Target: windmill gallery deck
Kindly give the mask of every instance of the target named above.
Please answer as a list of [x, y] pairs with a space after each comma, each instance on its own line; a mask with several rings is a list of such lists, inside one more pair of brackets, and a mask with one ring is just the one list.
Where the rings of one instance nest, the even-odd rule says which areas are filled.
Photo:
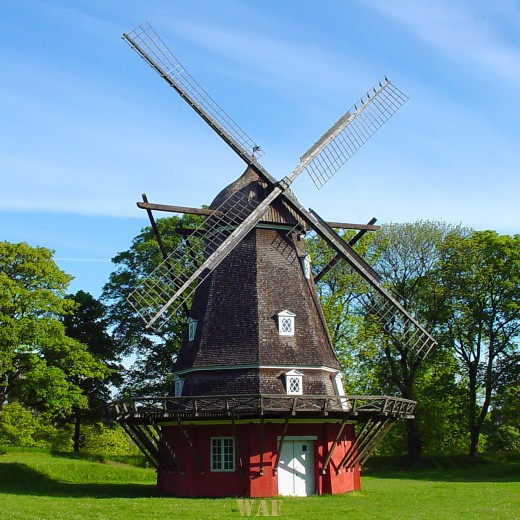
[[179, 251], [163, 251], [164, 262], [134, 290], [129, 299], [148, 327], [161, 327], [172, 313], [187, 311], [184, 340], [172, 368], [173, 384], [170, 395], [131, 399], [114, 405], [116, 418], [158, 471], [157, 491], [178, 496], [262, 496], [342, 493], [360, 488], [360, 468], [395, 421], [412, 417], [416, 402], [389, 396], [347, 396], [344, 391], [341, 368], [334, 351], [316, 289], [315, 280], [305, 248], [305, 235], [312, 230], [334, 251], [333, 263], [343, 260], [364, 284], [364, 302], [369, 305], [383, 334], [392, 335], [419, 356], [425, 356], [436, 342], [383, 285], [380, 277], [351, 247], [364, 232], [378, 227], [357, 225], [358, 235], [347, 244], [332, 228], [342, 224], [326, 222], [313, 211], [303, 208], [289, 186], [305, 170], [319, 188], [330, 179], [367, 140], [402, 106], [407, 97], [386, 78], [350, 109], [301, 157], [299, 165], [279, 183], [258, 163], [262, 151], [193, 79], [146, 22], [122, 38], [163, 78], [246, 163], [246, 171], [216, 197], [207, 210], [143, 203], [154, 225], [152, 209], [199, 214], [205, 218], [199, 228], [186, 231], [186, 242]]

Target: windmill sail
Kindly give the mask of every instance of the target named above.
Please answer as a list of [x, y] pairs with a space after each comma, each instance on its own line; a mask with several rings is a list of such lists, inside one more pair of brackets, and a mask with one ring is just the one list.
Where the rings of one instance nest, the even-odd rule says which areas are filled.
[[187, 102], [234, 151], [249, 164], [254, 158], [262, 157], [263, 153], [259, 146], [240, 128], [198, 83], [171, 52], [154, 30], [149, 23], [145, 22], [128, 33], [123, 34], [122, 38]]
[[322, 187], [367, 141], [409, 98], [386, 78], [375, 86], [338, 120], [331, 128], [302, 158], [314, 157], [306, 167], [306, 171], [318, 189]]

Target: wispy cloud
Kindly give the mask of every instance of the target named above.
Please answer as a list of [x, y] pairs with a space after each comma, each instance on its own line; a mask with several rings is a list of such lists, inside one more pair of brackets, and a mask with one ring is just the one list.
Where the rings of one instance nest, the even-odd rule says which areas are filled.
[[520, 24], [520, 11], [514, 3], [506, 1], [497, 3], [477, 1], [449, 0], [424, 1], [420, 0], [356, 0], [361, 3], [405, 25], [417, 39], [428, 43], [455, 61], [463, 61], [471, 63], [494, 75], [498, 76], [520, 89], [520, 49], [512, 36], [510, 38], [507, 28], [518, 28]]
[[[361, 78], [372, 77], [372, 81], [376, 79], [371, 72], [372, 68], [359, 59], [336, 52], [329, 47], [323, 46], [316, 42], [285, 39], [282, 35], [254, 32], [241, 33], [220, 23], [177, 19], [167, 24], [176, 34], [205, 50], [210, 55], [225, 56], [228, 60], [228, 68], [223, 71], [230, 76], [236, 69], [236, 79], [246, 82], [265, 85], [290, 94], [297, 92], [301, 95], [303, 89], [305, 94], [311, 93], [314, 88], [318, 88], [321, 93], [342, 90], [349, 84], [357, 85], [362, 84]], [[220, 60], [219, 67], [223, 66]]]

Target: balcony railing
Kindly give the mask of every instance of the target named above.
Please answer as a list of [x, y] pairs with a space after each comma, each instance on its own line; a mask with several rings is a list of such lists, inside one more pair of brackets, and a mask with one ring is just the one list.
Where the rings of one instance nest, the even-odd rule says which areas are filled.
[[260, 394], [253, 395], [162, 397], [142, 397], [129, 399], [122, 402], [114, 403], [112, 410], [117, 420], [126, 419], [157, 422], [172, 420], [215, 418], [222, 417], [249, 418], [257, 416], [271, 417], [292, 415], [307, 416], [337, 416], [355, 419], [359, 417], [378, 417], [413, 418], [416, 402], [396, 397], [386, 396], [319, 396], [309, 395], [295, 396]]

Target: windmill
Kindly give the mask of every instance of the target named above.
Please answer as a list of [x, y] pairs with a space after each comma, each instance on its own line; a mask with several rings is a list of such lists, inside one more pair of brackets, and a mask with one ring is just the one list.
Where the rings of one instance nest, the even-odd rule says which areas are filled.
[[[303, 238], [312, 231], [333, 250], [333, 259], [314, 279], [322, 278], [337, 262], [344, 261], [365, 285], [363, 297], [384, 334], [389, 335], [416, 356], [423, 357], [436, 345], [434, 339], [385, 287], [378, 273], [351, 247], [369, 229], [374, 229], [373, 220], [366, 226], [342, 226], [359, 228], [358, 234], [348, 243], [332, 228], [342, 224], [325, 222], [315, 211], [304, 208], [289, 187], [302, 172], [306, 172], [320, 189], [408, 99], [387, 77], [375, 85], [302, 155], [296, 168], [279, 182], [258, 162], [263, 150], [235, 123], [183, 67], [148, 23], [144, 23], [122, 38], [180, 95], [246, 164], [246, 172], [218, 195], [207, 210], [150, 204], [146, 198], [138, 205], [147, 210], [154, 227], [151, 209], [203, 214], [204, 220], [182, 247], [168, 254], [160, 244], [165, 260], [131, 293], [129, 300], [149, 328], [161, 327], [171, 314], [183, 309], [189, 313], [187, 333], [174, 369], [175, 389], [172, 396], [137, 400], [116, 406], [118, 420], [159, 470], [158, 486], [161, 491], [183, 495], [235, 495], [310, 494], [316, 492], [340, 492], [359, 488], [359, 469], [396, 419], [413, 416], [415, 402], [391, 397], [346, 397], [339, 376], [340, 368], [333, 352], [304, 251]], [[272, 249], [284, 249], [291, 260], [286, 267], [277, 256], [273, 261]], [[196, 472], [207, 480], [199, 485], [191, 476]], [[208, 482], [214, 473], [218, 478], [216, 487], [208, 488]], [[244, 276], [244, 288], [237, 290], [235, 280]], [[320, 425], [314, 433], [307, 423], [311, 419]], [[249, 319], [233, 316], [246, 310], [250, 313]], [[210, 433], [208, 420], [219, 421]], [[363, 425], [355, 437], [354, 422]], [[188, 446], [191, 459], [179, 446]], [[292, 308], [280, 308], [286, 300]], [[210, 458], [208, 473], [204, 458]], [[302, 472], [310, 478], [301, 481]], [[273, 270], [284, 274], [273, 277]]]

